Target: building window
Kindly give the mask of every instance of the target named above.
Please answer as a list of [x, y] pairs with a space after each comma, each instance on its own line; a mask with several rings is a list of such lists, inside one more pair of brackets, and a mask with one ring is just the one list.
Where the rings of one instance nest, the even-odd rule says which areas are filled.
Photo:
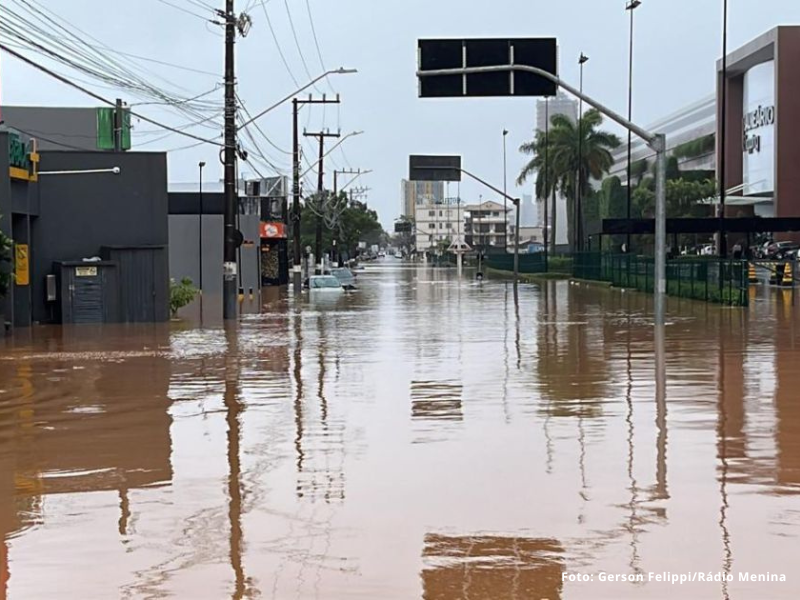
[[453, 229], [452, 223], [448, 222], [446, 225], [446, 228], [449, 229]]
[[436, 224], [434, 223], [429, 223], [428, 227], [430, 228], [428, 229], [434, 229], [436, 228]]
[[429, 211], [428, 214], [429, 217], [435, 217], [435, 211]]
[[495, 211], [491, 213], [493, 217], [499, 217], [499, 212], [497, 211]]

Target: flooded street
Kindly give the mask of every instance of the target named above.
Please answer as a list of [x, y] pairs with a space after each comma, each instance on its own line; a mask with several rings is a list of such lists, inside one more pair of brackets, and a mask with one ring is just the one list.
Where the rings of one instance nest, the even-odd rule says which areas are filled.
[[[666, 384], [658, 394], [650, 296], [564, 281], [520, 285], [518, 305], [510, 282], [457, 280], [454, 272], [386, 260], [359, 274], [358, 292], [314, 298], [271, 297], [260, 314], [245, 315], [238, 329], [200, 328], [188, 321], [167, 326], [39, 328], [0, 347], [0, 599], [77, 598], [461, 599], [798, 598], [800, 577], [794, 570], [800, 536], [800, 351], [790, 292], [759, 296], [746, 311], [670, 298], [665, 344]], [[647, 580], [647, 573], [695, 573], [731, 575], [731, 581], [668, 583]], [[786, 574], [786, 582], [741, 582], [741, 573]], [[600, 582], [600, 573], [644, 575], [645, 582]], [[561, 581], [564, 574], [593, 574], [594, 581]]]

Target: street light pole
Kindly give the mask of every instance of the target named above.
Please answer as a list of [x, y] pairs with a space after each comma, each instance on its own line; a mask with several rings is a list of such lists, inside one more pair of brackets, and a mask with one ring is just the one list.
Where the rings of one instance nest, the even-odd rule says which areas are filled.
[[[633, 92], [633, 69], [634, 47], [634, 12], [642, 4], [641, 0], [631, 0], [626, 4], [626, 9], [630, 14], [630, 33], [629, 56], [629, 74], [628, 97], [628, 120], [632, 122]], [[627, 223], [626, 252], [630, 252], [631, 244], [631, 233], [630, 229], [632, 210], [632, 131], [628, 130], [627, 167], [627, 208], [626, 213]]]
[[720, 258], [724, 259], [727, 255], [727, 243], [725, 229], [726, 172], [727, 136], [727, 88], [728, 84], [727, 75], [727, 45], [728, 23], [728, 0], [723, 0], [723, 44], [721, 98], [721, 122], [720, 159], [720, 201], [718, 219], [719, 217], [719, 242], [718, 249]]
[[203, 242], [202, 244], [203, 231], [203, 170], [206, 165], [202, 160], [198, 165], [199, 167], [199, 210], [198, 229], [199, 271], [199, 289], [201, 296], [203, 289]]
[[238, 212], [236, 161], [237, 126], [236, 124], [237, 104], [235, 90], [235, 56], [236, 18], [234, 10], [234, 0], [226, 0], [224, 16], [225, 22], [225, 102], [224, 153], [224, 225], [223, 270], [223, 316], [226, 321], [237, 319], [237, 263], [236, 216]]
[[655, 293], [655, 326], [663, 326], [665, 321], [666, 266], [665, 253], [666, 228], [665, 224], [666, 188], [666, 136], [662, 134], [654, 134], [630, 121], [618, 113], [544, 69], [528, 65], [510, 64], [485, 67], [469, 67], [454, 69], [442, 69], [417, 71], [418, 78], [448, 75], [465, 75], [491, 73], [507, 73], [511, 71], [532, 73], [551, 81], [571, 94], [581, 99], [616, 123], [632, 131], [646, 142], [649, 147], [656, 152], [659, 171], [656, 181], [656, 213], [655, 226], [656, 230]]
[[[503, 188], [504, 194], [507, 194], [507, 136], [509, 132], [505, 128], [502, 133], [503, 137]], [[508, 230], [507, 205], [507, 200], [504, 196], [504, 222], [505, 226], [503, 247], [505, 252], [507, 252]]]
[[579, 58], [580, 72], [580, 93], [577, 129], [578, 137], [578, 152], [577, 183], [576, 187], [577, 193], [574, 219], [575, 221], [574, 245], [576, 250], [581, 251], [583, 246], [582, 219], [582, 197], [583, 191], [582, 186], [583, 132], [583, 125], [582, 121], [583, 115], [583, 87], [584, 65], [590, 59], [582, 51]]

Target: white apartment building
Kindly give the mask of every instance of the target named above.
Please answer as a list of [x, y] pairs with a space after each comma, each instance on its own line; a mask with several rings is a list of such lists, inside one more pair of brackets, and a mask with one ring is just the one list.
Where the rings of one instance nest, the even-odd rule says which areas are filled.
[[478, 204], [469, 205], [465, 207], [464, 229], [466, 243], [473, 248], [478, 249], [493, 247], [501, 248], [506, 247], [513, 247], [513, 230], [509, 222], [509, 214], [513, 212], [511, 208], [506, 208], [503, 204], [492, 201], [485, 201]]
[[463, 240], [465, 207], [459, 204], [458, 199], [449, 199], [439, 203], [430, 202], [416, 205], [416, 227], [415, 231], [417, 253], [434, 252], [442, 245], [448, 246], [459, 237]]

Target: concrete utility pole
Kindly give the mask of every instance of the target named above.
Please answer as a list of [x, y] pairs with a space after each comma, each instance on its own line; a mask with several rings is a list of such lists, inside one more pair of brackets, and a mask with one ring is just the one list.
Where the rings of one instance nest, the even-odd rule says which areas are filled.
[[[334, 133], [319, 131], [321, 132], [311, 133], [304, 132], [304, 136], [309, 137], [313, 137], [319, 141], [319, 161], [317, 166], [318, 170], [318, 202], [322, 203], [324, 191], [324, 140], [327, 138], [341, 138], [341, 132]], [[316, 221], [315, 244], [315, 254], [317, 261], [316, 274], [320, 275], [323, 274], [324, 264], [322, 253], [322, 238], [323, 220], [321, 214], [316, 214]], [[323, 208], [320, 204], [318, 213]]]
[[116, 101], [113, 118], [114, 126], [114, 144], [116, 152], [123, 152], [123, 101], [119, 97]]
[[293, 264], [293, 290], [295, 294], [300, 294], [302, 290], [301, 241], [300, 237], [301, 221], [300, 192], [300, 144], [299, 139], [298, 116], [300, 105], [309, 104], [340, 104], [340, 99], [338, 95], [335, 100], [329, 100], [324, 94], [322, 99], [315, 99], [311, 96], [303, 100], [293, 98], [293, 234], [294, 241], [293, 248], [294, 259]]
[[225, 18], [225, 95], [224, 162], [224, 233], [223, 274], [223, 316], [225, 320], [237, 319], [237, 286], [236, 239], [235, 223], [237, 210], [236, 139], [235, 53], [236, 19], [234, 12], [234, 0], [226, 0]]

